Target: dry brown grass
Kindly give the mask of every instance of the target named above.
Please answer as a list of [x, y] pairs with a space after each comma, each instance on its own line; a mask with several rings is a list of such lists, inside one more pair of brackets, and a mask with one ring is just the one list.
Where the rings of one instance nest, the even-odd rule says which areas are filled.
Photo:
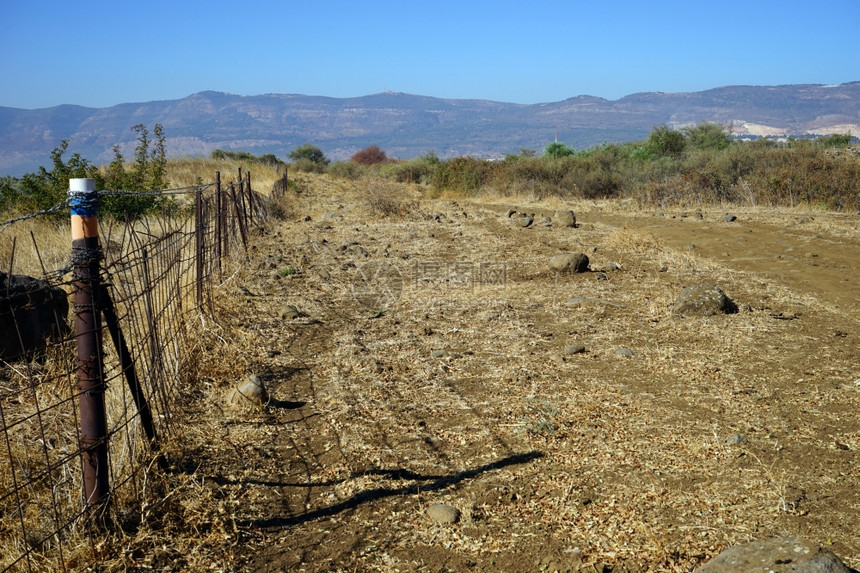
[[[193, 326], [194, 360], [183, 373], [183, 418], [165, 444], [172, 470], [164, 475], [154, 469], [138, 528], [109, 537], [103, 553], [107, 570], [156, 568], [337, 571], [366, 570], [571, 569], [605, 563], [632, 571], [687, 571], [731, 544], [777, 535], [800, 535], [829, 546], [855, 568], [860, 562], [854, 498], [860, 429], [853, 415], [860, 406], [855, 333], [859, 310], [843, 297], [858, 243], [857, 226], [845, 217], [816, 213], [746, 209], [735, 226], [722, 225], [723, 208], [705, 209], [703, 223], [673, 212], [659, 218], [628, 203], [427, 196], [421, 187], [402, 188], [370, 180], [357, 183], [302, 173], [288, 198], [291, 215], [256, 238], [247, 263], [219, 284], [215, 320], [202, 317]], [[686, 320], [672, 315], [671, 304], [684, 285], [716, 282], [740, 305], [740, 314]], [[403, 279], [396, 304], [382, 311], [361, 307], [353, 293], [360, 268], [383, 262], [397, 267]], [[248, 372], [259, 373], [275, 401], [262, 411], [231, 411], [222, 398]], [[545, 215], [563, 207], [576, 210], [579, 229], [518, 228], [505, 216], [508, 207]], [[546, 260], [557, 252], [586, 252], [595, 271], [619, 263], [622, 270], [561, 276], [548, 271]], [[459, 507], [463, 518], [454, 526], [435, 525], [425, 516], [427, 505], [442, 501]], [[504, 265], [504, 281], [467, 281], [482, 262]], [[365, 248], [368, 257], [339, 248], [353, 241]], [[297, 318], [281, 318], [287, 303], [302, 311]], [[564, 353], [572, 342], [586, 346], [583, 354]], [[619, 346], [634, 350], [632, 359], [615, 355]]]

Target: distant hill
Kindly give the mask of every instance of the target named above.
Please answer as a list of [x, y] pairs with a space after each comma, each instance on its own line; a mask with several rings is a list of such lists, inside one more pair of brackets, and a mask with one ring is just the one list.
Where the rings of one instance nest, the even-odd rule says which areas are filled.
[[444, 99], [390, 92], [353, 98], [276, 94], [245, 96], [206, 91], [177, 100], [122, 104], [100, 109], [69, 105], [34, 110], [0, 107], [0, 175], [22, 175], [50, 162], [50, 153], [64, 138], [70, 141], [68, 154], [78, 153], [94, 163], [109, 163], [117, 143], [126, 157], [132, 158], [135, 134], [130, 127], [143, 122], [150, 130], [157, 122], [163, 125], [169, 155], [206, 155], [217, 148], [286, 157], [290, 150], [308, 141], [320, 147], [332, 160], [345, 159], [369, 145], [378, 145], [391, 157], [408, 158], [433, 150], [441, 158], [464, 155], [498, 157], [527, 148], [539, 151], [556, 138], [573, 147], [587, 147], [605, 142], [645, 140], [652, 127], [665, 124], [674, 127], [706, 121], [732, 125], [738, 134], [799, 136], [809, 134], [860, 133], [860, 82], [836, 85], [730, 86], [689, 93], [640, 92], [615, 100], [583, 95], [558, 102], [528, 105], [480, 100]]

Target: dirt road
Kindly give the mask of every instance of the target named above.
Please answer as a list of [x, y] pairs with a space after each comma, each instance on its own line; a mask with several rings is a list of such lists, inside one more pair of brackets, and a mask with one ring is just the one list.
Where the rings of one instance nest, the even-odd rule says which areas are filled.
[[[856, 218], [840, 215], [734, 211], [739, 220], [726, 223], [723, 211], [677, 213], [628, 212], [608, 204], [576, 204], [578, 228], [547, 227], [543, 219], [564, 204], [404, 199], [397, 212], [379, 213], [361, 197], [309, 186], [295, 201], [295, 215], [257, 237], [249, 271], [234, 279], [239, 304], [222, 312], [240, 340], [222, 349], [224, 380], [215, 381], [195, 414], [200, 432], [193, 459], [212, 508], [212, 526], [201, 544], [238, 568], [257, 571], [687, 571], [734, 543], [777, 535], [798, 535], [826, 545], [854, 566], [860, 565], [860, 468], [860, 370], [857, 353], [860, 236]], [[738, 314], [693, 318], [675, 317], [670, 307], [684, 285], [716, 283], [739, 305]], [[223, 393], [248, 370], [259, 374], [273, 397], [265, 411], [237, 411], [223, 406]], [[547, 267], [548, 257], [563, 252], [584, 252], [590, 259], [590, 273], [560, 275]], [[460, 512], [455, 524], [436, 522], [426, 511], [439, 502]], [[509, 209], [536, 215], [532, 226], [521, 227]]]

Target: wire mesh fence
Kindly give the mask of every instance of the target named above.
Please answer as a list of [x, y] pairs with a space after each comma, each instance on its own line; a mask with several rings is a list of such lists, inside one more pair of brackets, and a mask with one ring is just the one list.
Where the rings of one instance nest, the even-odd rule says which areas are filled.
[[[14, 232], [19, 221], [39, 219], [22, 217], [0, 226], [0, 239], [6, 237], [0, 274], [0, 571], [31, 571], [60, 566], [65, 571], [98, 553], [98, 536], [91, 533], [101, 527], [134, 528], [146, 499], [147, 471], [160, 461], [159, 442], [170, 433], [183, 381], [194, 375], [187, 367], [194, 349], [195, 331], [206, 318], [215, 287], [237, 262], [247, 243], [250, 228], [263, 222], [267, 215], [266, 198], [252, 191], [250, 174], [240, 175], [238, 183], [221, 186], [219, 173], [214, 183], [154, 193], [163, 198], [160, 211], [133, 221], [101, 221], [97, 251], [86, 254], [96, 270], [91, 307], [80, 303], [81, 275], [76, 269], [82, 254], [72, 249], [71, 263], [56, 265], [57, 254], [44, 256], [41, 244], [57, 240], [49, 234], [68, 235], [68, 223], [49, 222], [37, 233]], [[81, 316], [93, 314], [98, 372], [81, 376]], [[96, 478], [108, 484], [108, 496], [94, 505], [85, 478], [94, 450], [105, 450], [107, 464], [95, 468]], [[95, 397], [104, 402], [105, 435], [92, 443], [86, 436], [87, 400]], [[37, 260], [38, 272], [24, 262]], [[56, 209], [41, 216], [56, 218]], [[127, 193], [112, 191], [102, 195]]]

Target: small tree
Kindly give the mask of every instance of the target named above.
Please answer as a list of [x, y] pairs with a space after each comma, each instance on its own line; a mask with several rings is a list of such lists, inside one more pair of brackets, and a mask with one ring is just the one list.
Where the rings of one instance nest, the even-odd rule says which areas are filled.
[[354, 154], [349, 161], [364, 165], [374, 165], [384, 163], [389, 160], [385, 152], [375, 145], [372, 145]]
[[305, 161], [318, 166], [325, 167], [331, 162], [325, 155], [322, 150], [318, 147], [309, 143], [306, 143], [301, 146], [291, 151], [288, 156], [291, 159], [296, 162]]
[[44, 166], [40, 166], [38, 173], [24, 175], [21, 181], [21, 187], [24, 193], [37, 209], [47, 209], [61, 203], [65, 202], [70, 178], [91, 178], [96, 180], [97, 186], [103, 185], [103, 179], [97, 167], [91, 164], [77, 153], [73, 154], [67, 162], [62, 159], [68, 148], [69, 140], [64, 140], [51, 152], [52, 168], [49, 172]]
[[724, 126], [712, 123], [705, 122], [693, 127], [687, 127], [683, 129], [683, 133], [691, 147], [695, 149], [713, 149], [720, 150], [725, 149], [730, 145], [729, 128]]
[[543, 157], [552, 158], [559, 158], [571, 156], [575, 154], [575, 150], [572, 148], [560, 142], [556, 141], [549, 144], [544, 148]]
[[686, 145], [686, 141], [683, 133], [672, 129], [665, 125], [653, 128], [644, 146], [646, 153], [652, 157], [679, 156], [685, 149]]

